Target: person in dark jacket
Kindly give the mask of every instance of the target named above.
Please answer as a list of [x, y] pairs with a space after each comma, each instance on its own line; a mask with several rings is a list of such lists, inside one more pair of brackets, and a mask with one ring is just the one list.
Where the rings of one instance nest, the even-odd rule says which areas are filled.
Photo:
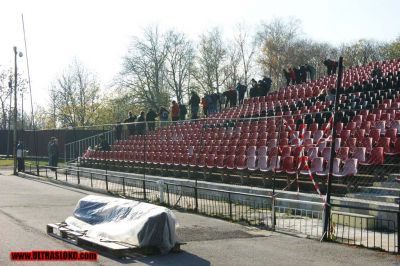
[[312, 66], [308, 64], [306, 64], [305, 67], [306, 67], [306, 71], [309, 73], [310, 81], [314, 81], [315, 79], [316, 73], [316, 69]]
[[208, 115], [208, 103], [205, 97], [204, 96], [201, 100], [202, 107], [203, 111], [203, 114], [206, 118]]
[[230, 107], [233, 107], [237, 105], [237, 92], [232, 86], [229, 91], [229, 97]]
[[57, 167], [58, 161], [59, 151], [58, 146], [58, 142], [56, 138], [52, 136], [48, 144], [48, 149], [49, 165], [53, 171], [54, 170], [56, 169], [53, 167]]
[[169, 111], [164, 107], [160, 107], [159, 113], [158, 116], [159, 114], [160, 124], [162, 126], [167, 126], [168, 122], [169, 115]]
[[133, 124], [135, 121], [137, 117], [134, 115], [133, 115], [131, 111], [129, 111], [128, 116], [128, 118], [124, 120], [124, 123], [131, 123], [127, 125], [128, 130], [129, 134], [130, 135], [134, 135], [135, 133], [135, 124]]
[[145, 116], [145, 112], [143, 111], [141, 111], [140, 115], [137, 120], [138, 124], [137, 123], [136, 130], [138, 135], [143, 135], [145, 133], [146, 125]]
[[289, 86], [290, 85], [291, 77], [289, 71], [285, 69], [283, 69], [284, 78], [286, 79], [286, 86]]
[[238, 82], [236, 87], [237, 93], [238, 91], [239, 100], [239, 104], [243, 104], [244, 97], [247, 90], [247, 86], [243, 85], [239, 82]]
[[258, 85], [255, 79], [252, 79], [251, 81], [251, 85], [252, 87], [250, 89], [250, 98], [258, 97], [259, 96], [258, 93]]
[[296, 84], [296, 74], [293, 68], [289, 68], [289, 72], [291, 80], [291, 84], [294, 85]]
[[117, 125], [115, 127], [115, 132], [116, 140], [121, 140], [122, 136], [122, 132], [123, 126], [122, 128], [121, 122], [117, 122]]
[[268, 95], [269, 92], [271, 88], [272, 84], [272, 79], [268, 77], [264, 77], [262, 81], [264, 85], [265, 88], [264, 91], [265, 89], [264, 94], [265, 92], [264, 96]]
[[302, 65], [301, 67], [300, 65], [300, 77], [301, 83], [306, 83], [307, 81], [307, 72], [306, 67]]
[[110, 151], [110, 146], [106, 139], [104, 135], [101, 135], [99, 138], [99, 144], [97, 146], [97, 150], [104, 151]]
[[179, 118], [180, 120], [184, 120], [186, 119], [187, 109], [185, 105], [183, 104], [179, 104], [179, 109], [180, 113], [179, 114]]
[[382, 70], [375, 65], [373, 70], [371, 74], [373, 78], [374, 77], [378, 77], [376, 78], [382, 77]]
[[336, 73], [336, 71], [338, 64], [337, 62], [330, 59], [326, 59], [323, 63], [327, 68], [327, 75], [337, 74]]
[[25, 171], [24, 160], [24, 153], [23, 146], [21, 142], [22, 141], [18, 141], [18, 143], [16, 149], [17, 164], [17, 168], [18, 172]]
[[296, 84], [300, 84], [301, 82], [301, 73], [300, 68], [296, 67], [293, 67], [293, 69], [295, 73], [296, 80]]
[[153, 109], [149, 109], [148, 113], [146, 115], [146, 119], [148, 126], [148, 130], [150, 131], [154, 131], [155, 129], [155, 120], [157, 116], [157, 114]]
[[196, 119], [198, 118], [199, 106], [200, 102], [200, 98], [197, 94], [196, 92], [192, 91], [191, 93], [191, 97], [188, 104], [189, 105], [191, 106], [191, 117], [192, 119]]

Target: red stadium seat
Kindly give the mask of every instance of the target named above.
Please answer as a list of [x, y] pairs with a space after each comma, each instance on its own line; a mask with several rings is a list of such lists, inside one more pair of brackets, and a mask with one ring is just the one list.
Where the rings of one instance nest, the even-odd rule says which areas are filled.
[[212, 169], [210, 168], [214, 168], [216, 166], [215, 163], [216, 160], [214, 159], [216, 159], [215, 154], [210, 154], [207, 156], [206, 163], [206, 167]]
[[364, 147], [356, 147], [354, 150], [352, 157], [353, 158], [357, 159], [360, 164], [365, 162], [366, 158], [366, 148]]
[[384, 163], [384, 154], [383, 147], [374, 147], [368, 157], [364, 163], [361, 164], [365, 165], [380, 165]]
[[235, 169], [235, 159], [236, 159], [235, 155], [228, 155], [226, 158], [226, 168], [229, 169]]
[[287, 156], [282, 159], [282, 168], [279, 170], [277, 169], [276, 171], [283, 171], [287, 173], [288, 174], [295, 174], [296, 172], [294, 164], [294, 157], [292, 156]]
[[246, 155], [238, 155], [240, 156], [236, 156], [235, 161], [236, 168], [239, 170], [243, 170], [247, 169], [247, 160]]
[[337, 172], [333, 172], [332, 175], [336, 177], [342, 177], [353, 176], [357, 174], [357, 168], [358, 160], [354, 158], [346, 160], [341, 170]]

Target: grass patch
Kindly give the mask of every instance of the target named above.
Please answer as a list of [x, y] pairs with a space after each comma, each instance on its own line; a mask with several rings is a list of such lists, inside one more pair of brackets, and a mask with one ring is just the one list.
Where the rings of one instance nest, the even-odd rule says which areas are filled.
[[[4, 159], [0, 160], [0, 167], [13, 167], [14, 163], [13, 159]], [[30, 163], [33, 167], [35, 165], [36, 167], [36, 160], [34, 159], [26, 159], [25, 162], [25, 167], [29, 167]], [[41, 159], [43, 160], [38, 160], [39, 166], [48, 166], [48, 162], [49, 161]], [[63, 166], [64, 164], [59, 162], [58, 167]]]
[[3, 159], [1, 160], [0, 161], [0, 167], [13, 166], [14, 162], [13, 163], [13, 159]]

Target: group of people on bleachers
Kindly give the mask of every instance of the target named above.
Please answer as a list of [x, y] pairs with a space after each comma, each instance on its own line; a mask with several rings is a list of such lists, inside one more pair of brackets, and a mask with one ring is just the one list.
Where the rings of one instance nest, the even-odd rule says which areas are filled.
[[336, 73], [338, 65], [338, 62], [330, 59], [325, 59], [323, 62], [323, 63], [326, 67], [327, 69], [327, 75], [337, 74]]
[[[222, 93], [217, 92], [206, 94], [201, 98], [195, 91], [191, 91], [191, 96], [188, 103], [190, 107], [191, 119], [199, 119], [200, 103], [203, 110], [203, 115], [207, 117], [229, 107], [231, 108], [243, 103], [247, 90], [250, 98], [257, 97], [267, 96], [272, 86], [272, 81], [270, 77], [265, 77], [257, 82], [253, 77], [250, 83], [250, 89], [248, 90], [247, 86], [238, 82], [236, 87], [231, 87]], [[157, 116], [161, 124], [165, 124], [170, 120], [174, 121], [185, 120], [188, 112], [186, 105], [173, 100], [170, 109], [161, 106], [158, 113], [151, 109], [146, 114], [142, 111], [139, 116], [134, 115], [130, 111], [128, 117], [122, 122], [129, 123], [127, 126], [129, 135], [139, 134], [140, 135], [144, 134], [146, 130], [146, 123], [133, 123], [136, 122], [147, 122], [147, 130], [151, 131], [155, 129], [155, 123]], [[292, 67], [283, 70], [287, 86], [291, 85], [299, 84], [315, 80], [316, 76], [316, 71], [314, 67], [309, 64], [305, 64], [298, 67]], [[338, 63], [327, 58], [323, 63], [327, 68], [327, 75], [335, 74]], [[121, 139], [122, 127], [119, 122], [116, 128], [116, 135], [117, 139]]]
[[290, 67], [287, 69], [283, 69], [283, 73], [286, 80], [286, 86], [304, 83], [306, 83], [308, 80], [311, 81], [315, 80], [316, 76], [316, 69], [312, 66], [308, 64], [307, 64], [296, 67]]
[[249, 92], [250, 96], [250, 98], [258, 97], [267, 96], [271, 88], [272, 84], [272, 79], [268, 77], [264, 77], [263, 79], [258, 81], [258, 82], [254, 79], [251, 80], [251, 87]]

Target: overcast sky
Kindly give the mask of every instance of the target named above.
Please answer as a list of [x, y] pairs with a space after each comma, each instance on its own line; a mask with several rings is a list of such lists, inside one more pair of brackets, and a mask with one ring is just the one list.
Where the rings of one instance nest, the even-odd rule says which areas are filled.
[[[1, 1], [0, 16], [0, 31], [2, 36], [0, 43], [0, 67], [13, 66], [13, 45], [25, 54], [22, 29], [21, 14], [24, 14], [33, 97], [35, 102], [44, 105], [48, 100], [47, 91], [57, 75], [71, 63], [75, 56], [90, 70], [95, 73], [105, 87], [119, 71], [122, 57], [126, 52], [132, 36], [140, 35], [143, 28], [149, 25], [159, 25], [162, 30], [170, 28], [185, 32], [194, 40], [203, 32], [215, 26], [221, 27], [228, 38], [236, 23], [243, 22], [249, 25], [256, 25], [263, 21], [268, 21], [275, 17], [294, 17], [301, 20], [303, 32], [306, 36], [317, 41], [326, 41], [335, 45], [363, 38], [385, 41], [393, 40], [400, 35], [400, 0], [339, 0], [335, 1], [319, 0], [282, 0], [278, 1], [258, 0], [149, 0], [134, 1], [112, 0], [107, 1], [71, 0], [7, 0]], [[17, 60], [22, 71], [26, 73], [26, 56]]]

